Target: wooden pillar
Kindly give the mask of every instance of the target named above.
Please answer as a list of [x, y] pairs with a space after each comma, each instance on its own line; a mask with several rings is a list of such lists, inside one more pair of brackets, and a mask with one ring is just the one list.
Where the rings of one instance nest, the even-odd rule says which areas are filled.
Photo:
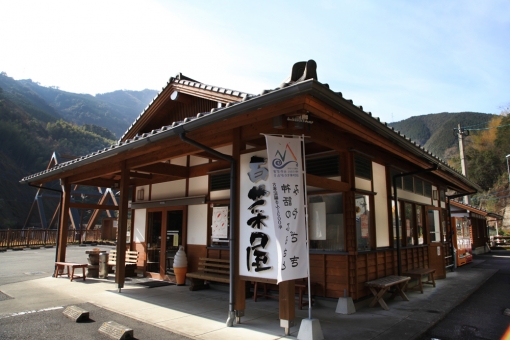
[[246, 286], [245, 281], [240, 279], [239, 274], [239, 261], [240, 257], [239, 248], [239, 240], [240, 230], [239, 217], [240, 207], [239, 209], [240, 194], [239, 190], [240, 186], [240, 150], [245, 147], [241, 143], [241, 130], [237, 128], [234, 129], [232, 134], [233, 139], [232, 156], [236, 161], [236, 168], [237, 190], [234, 194], [235, 200], [235, 205], [237, 220], [235, 221], [231, 221], [231, 228], [235, 228], [234, 252], [235, 261], [233, 265], [234, 275], [234, 290], [235, 294], [234, 303], [234, 307], [236, 314], [237, 322], [240, 323], [240, 317], [244, 316], [244, 311], [246, 307]]
[[284, 281], [279, 284], [279, 310], [280, 326], [285, 329], [285, 334], [288, 335], [290, 334], [290, 328], [294, 325], [295, 311], [295, 284], [294, 280], [287, 280], [289, 281]]
[[69, 215], [69, 209], [71, 194], [71, 186], [66, 179], [62, 179], [62, 202], [60, 224], [60, 228], [58, 238], [58, 246], [57, 261], [61, 262], [65, 262], [68, 233]]
[[118, 226], [117, 246], [116, 273], [115, 278], [119, 291], [124, 287], [125, 277], [125, 260], [127, 228], [129, 192], [129, 184], [130, 178], [129, 171], [126, 167], [124, 162], [121, 172], [120, 189], [119, 215]]

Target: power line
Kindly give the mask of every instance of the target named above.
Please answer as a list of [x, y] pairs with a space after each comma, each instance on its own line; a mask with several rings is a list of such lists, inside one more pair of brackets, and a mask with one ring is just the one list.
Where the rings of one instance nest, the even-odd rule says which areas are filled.
[[507, 125], [503, 125], [492, 127], [485, 128], [473, 129], [469, 129], [472, 131], [491, 130], [489, 129], [500, 128], [510, 126], [510, 124], [505, 124]]

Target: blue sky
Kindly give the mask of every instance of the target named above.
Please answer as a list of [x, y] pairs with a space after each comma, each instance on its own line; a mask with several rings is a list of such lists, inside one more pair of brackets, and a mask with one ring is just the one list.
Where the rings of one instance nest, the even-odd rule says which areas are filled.
[[276, 88], [290, 73], [292, 65], [298, 61], [312, 59], [316, 60], [319, 80], [388, 123], [427, 113], [471, 111], [499, 114], [510, 102], [510, 1], [433, 0], [425, 1], [265, 1], [141, 1], [121, 0], [56, 1], [0, 0], [0, 47], [0, 69], [15, 79], [31, 79], [45, 86], [58, 86], [65, 91], [94, 94], [122, 89], [139, 90], [147, 88], [161, 90], [169, 78], [180, 72], [201, 82], [256, 94], [265, 89]]

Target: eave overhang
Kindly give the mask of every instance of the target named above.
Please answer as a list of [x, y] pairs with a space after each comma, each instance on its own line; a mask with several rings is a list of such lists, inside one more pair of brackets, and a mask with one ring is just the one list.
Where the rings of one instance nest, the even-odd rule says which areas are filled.
[[109, 159], [121, 153], [136, 149], [145, 145], [176, 136], [183, 132], [191, 132], [213, 124], [227, 120], [231, 118], [288, 100], [300, 95], [309, 95], [318, 99], [347, 117], [367, 127], [384, 138], [428, 163], [428, 167], [437, 165], [439, 171], [444, 172], [468, 191], [474, 190], [481, 191], [480, 187], [452, 168], [443, 161], [416, 143], [379, 120], [359, 107], [354, 105], [351, 100], [344, 99], [341, 93], [333, 92], [326, 86], [312, 79], [293, 84], [289, 86], [265, 91], [259, 95], [244, 95], [241, 101], [229, 103], [224, 107], [214, 108], [209, 112], [199, 113], [194, 117], [187, 118], [183, 121], [169, 125], [115, 144], [110, 147], [58, 165], [50, 169], [23, 178], [20, 183], [42, 183], [56, 179], [59, 174], [64, 178], [66, 172], [88, 164]]

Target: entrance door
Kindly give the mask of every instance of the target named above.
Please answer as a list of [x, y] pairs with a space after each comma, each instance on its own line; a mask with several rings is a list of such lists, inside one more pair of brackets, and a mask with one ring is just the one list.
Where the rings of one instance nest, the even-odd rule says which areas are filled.
[[435, 269], [435, 278], [441, 279], [446, 277], [444, 245], [442, 241], [442, 228], [443, 222], [440, 208], [430, 206], [426, 206], [426, 222], [429, 239], [429, 267]]
[[168, 274], [173, 274], [173, 258], [178, 249], [179, 245], [182, 245], [183, 233], [183, 209], [169, 209], [162, 210], [148, 211], [147, 242], [147, 258], [146, 269], [148, 276], [158, 279], [165, 279]]

